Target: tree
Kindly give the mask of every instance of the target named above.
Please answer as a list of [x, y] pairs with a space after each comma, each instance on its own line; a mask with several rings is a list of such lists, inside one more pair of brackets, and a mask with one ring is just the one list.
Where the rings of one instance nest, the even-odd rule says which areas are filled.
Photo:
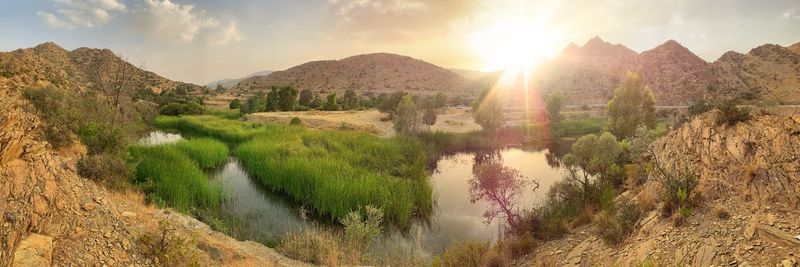
[[502, 106], [498, 96], [496, 94], [492, 94], [490, 87], [483, 90], [480, 98], [475, 103], [473, 106], [473, 117], [476, 123], [480, 125], [484, 131], [491, 132], [493, 133], [503, 125], [504, 121]]
[[314, 109], [318, 109], [323, 107], [323, 104], [321, 99], [318, 94], [317, 96], [316, 93], [311, 101], [310, 100], [309, 107]]
[[417, 132], [418, 126], [419, 124], [416, 106], [413, 101], [412, 97], [409, 95], [405, 95], [399, 103], [395, 112], [394, 127], [395, 131], [399, 134], [413, 134]]
[[447, 98], [443, 93], [439, 92], [440, 93], [437, 93], [434, 99], [434, 107], [437, 108], [442, 108], [446, 106], [447, 104]]
[[280, 99], [279, 92], [278, 88], [273, 86], [270, 91], [267, 95], [266, 97], [265, 106], [264, 110], [258, 110], [261, 111], [265, 111], [269, 112], [276, 111], [279, 109], [280, 103]]
[[492, 221], [496, 217], [503, 217], [512, 229], [517, 227], [520, 215], [518, 207], [523, 192], [529, 190], [529, 186], [533, 186], [532, 191], [539, 189], [539, 184], [537, 180], [529, 179], [521, 174], [517, 170], [503, 166], [503, 164], [493, 161], [483, 163], [477, 164], [473, 170], [473, 178], [469, 180], [470, 188], [470, 201], [474, 203], [479, 200], [485, 201], [489, 206], [483, 215], [487, 223]]
[[239, 108], [241, 104], [239, 99], [232, 99], [234, 100], [230, 101], [229, 106], [230, 109], [235, 109]]
[[621, 147], [614, 136], [607, 132], [599, 136], [592, 134], [586, 135], [578, 139], [573, 145], [569, 154], [565, 156], [563, 162], [568, 171], [566, 178], [571, 183], [579, 185], [582, 193], [585, 204], [590, 204], [592, 197], [595, 192], [596, 186], [594, 177], [598, 177], [602, 180], [611, 178], [611, 170], [615, 169], [616, 162], [622, 151]]
[[297, 101], [298, 91], [294, 88], [290, 86], [285, 86], [280, 89], [278, 93], [279, 103], [278, 109], [282, 111], [293, 111], [297, 105]]
[[323, 109], [327, 111], [337, 111], [341, 109], [340, 105], [337, 103], [336, 94], [332, 93], [327, 96], [327, 101], [324, 106]]
[[309, 89], [305, 89], [300, 91], [299, 97], [298, 104], [304, 106], [310, 106], [312, 99], [313, 101], [314, 96], [313, 92]]
[[347, 89], [344, 96], [343, 101], [343, 109], [346, 110], [350, 110], [357, 109], [359, 105], [359, 101], [357, 96], [355, 92], [351, 89]]
[[564, 98], [563, 94], [559, 91], [554, 91], [548, 95], [545, 101], [546, 110], [551, 123], [559, 123], [562, 118], [560, 112], [563, 106]]
[[655, 97], [651, 89], [645, 85], [641, 73], [628, 72], [625, 79], [615, 91], [612, 100], [608, 102], [608, 121], [607, 126], [609, 131], [620, 138], [626, 138], [630, 137], [634, 134], [636, 127], [643, 124], [649, 128], [655, 127]]
[[435, 124], [437, 120], [437, 116], [436, 111], [432, 108], [426, 108], [424, 112], [422, 118], [422, 123], [423, 123], [429, 127], [434, 125]]
[[[408, 93], [402, 92], [395, 92], [390, 95], [386, 96], [384, 100], [380, 104], [378, 108], [380, 112], [385, 113], [389, 113], [392, 117], [397, 109], [398, 105], [403, 98]], [[382, 93], [381, 96], [385, 96]]]
[[225, 91], [226, 90], [221, 84], [217, 84], [215, 90], [217, 93], [221, 93]]

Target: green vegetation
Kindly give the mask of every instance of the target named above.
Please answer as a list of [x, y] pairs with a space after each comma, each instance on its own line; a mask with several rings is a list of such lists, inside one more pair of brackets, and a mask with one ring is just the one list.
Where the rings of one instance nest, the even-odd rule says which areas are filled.
[[481, 94], [478, 100], [473, 104], [473, 115], [475, 122], [481, 126], [485, 132], [493, 133], [503, 126], [504, 122], [503, 107], [498, 97], [492, 93], [491, 87], [487, 87]]
[[159, 108], [159, 114], [164, 115], [169, 115], [173, 116], [178, 115], [195, 115], [203, 113], [203, 106], [197, 102], [191, 101], [183, 103], [175, 102], [169, 103]]
[[229, 152], [227, 145], [214, 139], [208, 138], [198, 138], [194, 139], [182, 140], [175, 144], [181, 150], [188, 156], [197, 163], [200, 168], [207, 169], [220, 166], [227, 160]]
[[736, 101], [732, 100], [728, 100], [726, 101], [722, 101], [717, 104], [717, 109], [720, 109], [720, 114], [716, 117], [716, 121], [717, 125], [735, 125], [736, 123], [746, 121], [750, 119], [750, 110], [746, 108], [739, 108]]
[[214, 138], [230, 144], [236, 144], [250, 139], [256, 136], [271, 132], [281, 132], [291, 129], [271, 124], [267, 124], [239, 121], [228, 119], [213, 115], [202, 115], [198, 116], [182, 116], [178, 117], [168, 116], [160, 116], [156, 118], [154, 122], [158, 128], [176, 130], [188, 136], [205, 136]]
[[302, 122], [300, 118], [298, 117], [293, 117], [290, 121], [289, 125], [302, 125]]
[[[160, 205], [167, 205], [183, 212], [196, 208], [201, 209], [217, 209], [222, 201], [222, 191], [219, 186], [210, 182], [208, 178], [201, 170], [198, 164], [178, 146], [169, 144], [146, 147], [142, 146], [134, 146], [129, 149], [136, 166], [136, 172], [134, 183], [140, 187], [146, 195], [147, 199]], [[202, 157], [200, 152], [195, 152], [198, 158]]]
[[383, 210], [387, 220], [402, 227], [407, 225], [414, 215], [427, 216], [432, 213], [432, 190], [428, 182], [425, 168], [426, 158], [421, 147], [413, 140], [401, 138], [383, 139], [364, 133], [354, 132], [317, 132], [294, 127], [291, 131], [272, 131], [242, 144], [237, 148], [237, 155], [250, 173], [266, 186], [285, 193], [296, 200], [311, 207], [314, 212], [338, 219], [366, 204], [371, 204]]
[[563, 106], [565, 98], [563, 94], [559, 91], [554, 91], [547, 96], [545, 100], [545, 108], [547, 112], [549, 120], [550, 120], [551, 124], [555, 124], [559, 123], [562, 119], [561, 110]]
[[240, 108], [241, 104], [239, 99], [234, 99], [230, 101], [229, 105], [229, 109], [236, 109]]
[[588, 134], [592, 134], [601, 133], [606, 126], [607, 118], [603, 117], [593, 117], [586, 115], [588, 116], [576, 116], [564, 119], [563, 117], [557, 124], [551, 124], [551, 137], [555, 138], [568, 137], [576, 137]]
[[643, 124], [650, 128], [655, 127], [655, 97], [651, 89], [645, 85], [641, 74], [629, 72], [625, 79], [615, 91], [612, 100], [608, 102], [608, 122], [607, 126], [609, 131], [620, 138], [626, 138], [632, 136], [635, 130], [639, 125]]
[[394, 126], [394, 130], [399, 134], [412, 135], [416, 133], [420, 124], [417, 112], [417, 108], [411, 96], [406, 94], [402, 99], [397, 108], [395, 112]]

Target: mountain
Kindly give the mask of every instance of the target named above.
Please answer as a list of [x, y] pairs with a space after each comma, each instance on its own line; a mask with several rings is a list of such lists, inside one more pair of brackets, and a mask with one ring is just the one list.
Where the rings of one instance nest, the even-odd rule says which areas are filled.
[[716, 62], [708, 63], [674, 40], [670, 40], [652, 49], [639, 53], [618, 44], [611, 44], [595, 36], [582, 47], [574, 44], [568, 45], [559, 56], [542, 67], [536, 75], [534, 80], [541, 91], [548, 92], [555, 90], [563, 91], [569, 104], [605, 104], [613, 96], [613, 91], [628, 71], [641, 71], [646, 82], [654, 91], [658, 105], [687, 105], [704, 96], [727, 98], [739, 97], [754, 101], [762, 100], [773, 101], [784, 104], [800, 104], [800, 43], [787, 47], [775, 45], [764, 45], [752, 50], [746, 55], [728, 51]]
[[772, 44], [763, 45], [753, 49], [747, 54], [742, 54], [734, 52], [727, 52], [711, 66], [712, 78], [710, 89], [714, 90], [713, 94], [718, 96], [741, 97], [747, 100], [765, 100], [776, 103], [787, 104], [800, 104], [800, 53], [796, 52], [800, 46], [800, 42], [788, 48]]
[[469, 80], [452, 71], [440, 67], [424, 61], [405, 56], [386, 53], [376, 53], [354, 56], [339, 60], [312, 61], [281, 71], [274, 72], [266, 76], [253, 77], [242, 80], [239, 84], [233, 87], [233, 91], [248, 92], [266, 91], [273, 86], [283, 86], [290, 85], [300, 90], [309, 89], [317, 91], [323, 90], [328, 91], [342, 92], [347, 89], [352, 89], [358, 92], [387, 93], [398, 91], [404, 91], [416, 94], [434, 94], [441, 92], [450, 95], [474, 95], [474, 84]]
[[207, 87], [211, 88], [215, 88], [219, 84], [223, 86], [225, 88], [230, 88], [234, 86], [240, 82], [241, 81], [248, 78], [259, 76], [264, 76], [268, 75], [272, 72], [270, 71], [259, 71], [246, 76], [241, 78], [227, 79], [223, 79], [211, 82], [205, 85]]
[[83, 90], [99, 81], [98, 77], [103, 80], [114, 79], [97, 70], [129, 70], [130, 85], [135, 88], [142, 88], [151, 90], [157, 93], [167, 90], [172, 90], [179, 86], [187, 86], [190, 91], [200, 91], [201, 87], [197, 85], [169, 80], [152, 72], [141, 69], [127, 62], [107, 49], [80, 48], [68, 51], [54, 43], [48, 42], [32, 48], [19, 49], [9, 52], [0, 52], [0, 75], [15, 81], [19, 84], [34, 84], [38, 82], [45, 81], [61, 87]]

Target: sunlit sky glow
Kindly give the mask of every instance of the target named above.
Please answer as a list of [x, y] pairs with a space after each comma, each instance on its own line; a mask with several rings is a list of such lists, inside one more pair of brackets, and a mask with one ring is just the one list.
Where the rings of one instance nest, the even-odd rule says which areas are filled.
[[136, 65], [140, 64], [168, 78], [202, 84], [217, 79], [238, 77], [262, 70], [280, 70], [312, 60], [345, 58], [352, 55], [375, 52], [391, 52], [419, 58], [444, 67], [483, 70], [494, 70], [512, 67], [532, 67], [543, 60], [554, 56], [570, 42], [580, 44], [597, 35], [613, 43], [621, 43], [637, 51], [649, 49], [669, 39], [675, 39], [708, 61], [713, 61], [728, 50], [743, 52], [765, 43], [787, 45], [800, 41], [800, 3], [795, 0], [757, 1], [708, 0], [704, 1], [656, 0], [539, 1], [531, 0], [280, 0], [262, 1], [252, 0], [230, 1], [198, 0], [5, 0], [0, 5], [0, 51], [33, 46], [50, 40], [68, 49], [85, 46], [111, 49], [125, 56]]

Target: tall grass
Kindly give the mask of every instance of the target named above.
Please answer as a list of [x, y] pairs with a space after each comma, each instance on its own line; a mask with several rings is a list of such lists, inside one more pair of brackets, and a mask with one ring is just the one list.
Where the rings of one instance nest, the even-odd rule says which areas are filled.
[[382, 139], [365, 133], [345, 131], [312, 131], [300, 129], [292, 132], [271, 132], [257, 137], [240, 145], [236, 151], [237, 155], [251, 174], [266, 186], [285, 193], [296, 200], [309, 206], [315, 213], [329, 216], [337, 220], [341, 219], [349, 212], [371, 204], [383, 210], [387, 220], [401, 227], [406, 227], [414, 215], [429, 216], [432, 212], [432, 190], [427, 178], [425, 154], [417, 141], [402, 138]]
[[197, 163], [193, 160], [176, 145], [160, 145], [147, 147], [141, 146], [134, 146], [130, 148], [130, 152], [136, 166], [135, 183], [143, 188], [147, 195], [148, 199], [161, 205], [167, 205], [181, 211], [186, 212], [195, 208], [202, 209], [217, 209], [222, 200], [223, 194], [220, 186], [210, 182], [207, 176], [202, 172]]
[[300, 127], [285, 127], [267, 123], [257, 123], [226, 119], [222, 117], [214, 115], [200, 115], [198, 116], [159, 116], [155, 119], [155, 123], [159, 128], [176, 130], [187, 136], [200, 136], [211, 137], [232, 144], [236, 144], [250, 139], [256, 136], [276, 132], [295, 131], [300, 129]]
[[226, 144], [211, 138], [196, 138], [192, 139], [182, 140], [175, 144], [182, 151], [193, 160], [197, 163], [200, 168], [207, 169], [220, 166], [226, 162], [229, 154], [229, 150]]

